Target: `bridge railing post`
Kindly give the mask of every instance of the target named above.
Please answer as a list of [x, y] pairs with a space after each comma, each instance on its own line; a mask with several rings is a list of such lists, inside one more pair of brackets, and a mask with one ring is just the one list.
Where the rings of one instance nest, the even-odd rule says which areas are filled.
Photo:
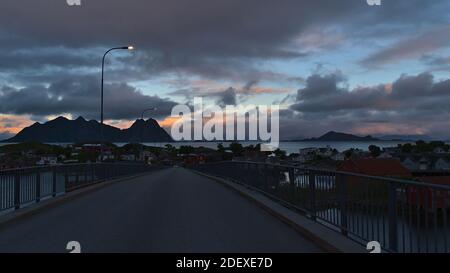
[[41, 194], [41, 174], [39, 170], [37, 170], [36, 175], [36, 181], [35, 186], [36, 184], [35, 199], [36, 203], [38, 203], [40, 202]]
[[94, 182], [96, 180], [95, 177], [95, 166], [94, 164], [90, 164], [91, 177], [90, 182]]
[[14, 206], [16, 210], [19, 209], [20, 209], [21, 202], [20, 198], [21, 194], [20, 195], [21, 189], [21, 184], [20, 177], [20, 173], [17, 171], [14, 176]]
[[78, 167], [76, 168], [75, 169], [75, 184], [78, 188], [79, 184], [80, 168]]
[[291, 168], [288, 170], [289, 180], [289, 190], [290, 194], [289, 195], [292, 203], [296, 204], [295, 188], [296, 187], [295, 183], [295, 168]]
[[270, 174], [269, 168], [267, 164], [264, 164], [264, 181], [263, 190], [266, 191], [268, 190], [269, 178], [269, 172]]
[[66, 167], [64, 169], [64, 180], [65, 190], [69, 189], [69, 171], [68, 169], [70, 168]]
[[397, 185], [394, 183], [390, 182], [389, 185], [388, 192], [389, 190], [388, 197], [388, 216], [389, 230], [389, 247], [392, 251], [397, 252], [398, 250], [398, 234], [397, 224], [398, 226], [397, 219], [398, 221], [397, 214]]
[[56, 168], [52, 168], [52, 197], [56, 197], [57, 185], [57, 179], [56, 172]]
[[310, 208], [311, 218], [312, 220], [316, 220], [316, 173], [315, 175], [314, 171], [309, 171], [309, 185], [310, 203]]
[[345, 176], [341, 174], [336, 174], [335, 179], [336, 179], [335, 184], [339, 191], [339, 199], [340, 221], [340, 225], [341, 233], [346, 236], [348, 235], [348, 209], [347, 211], [348, 205], [347, 207], [348, 199], [348, 187], [347, 189], [348, 184], [347, 180]]
[[87, 183], [85, 184], [89, 183], [88, 176], [88, 165], [83, 165], [84, 179], [84, 183]]

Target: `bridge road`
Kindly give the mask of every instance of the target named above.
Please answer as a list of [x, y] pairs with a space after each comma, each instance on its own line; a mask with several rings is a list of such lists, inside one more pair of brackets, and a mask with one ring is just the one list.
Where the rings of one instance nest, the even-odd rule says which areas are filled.
[[148, 253], [161, 252], [165, 253], [178, 252], [186, 253], [221, 252], [243, 253], [250, 252], [266, 253], [271, 252], [322, 252], [319, 248], [283, 223], [238, 194], [209, 179], [181, 168], [171, 168], [127, 181], [116, 183], [92, 192], [38, 213], [20, 221], [14, 222], [0, 229], [0, 252], [66, 252], [66, 244], [70, 241], [79, 241], [83, 252], [117, 252]]

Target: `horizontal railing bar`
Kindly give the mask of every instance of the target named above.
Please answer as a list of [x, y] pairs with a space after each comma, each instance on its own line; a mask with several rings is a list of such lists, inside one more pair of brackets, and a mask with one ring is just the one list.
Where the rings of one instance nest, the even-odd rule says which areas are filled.
[[270, 163], [259, 162], [241, 161], [224, 161], [220, 162], [215, 162], [211, 164], [230, 163], [235, 163], [248, 164], [261, 165], [284, 168], [300, 170], [301, 171], [309, 171], [326, 173], [331, 174], [335, 174], [348, 175], [356, 177], [363, 178], [379, 180], [392, 183], [413, 185], [423, 187], [430, 187], [443, 190], [450, 190], [450, 186], [436, 184], [424, 183], [415, 181], [400, 179], [392, 178], [377, 176], [373, 176], [355, 173], [339, 171], [332, 171], [323, 169], [311, 168], [303, 168], [289, 165], [285, 165]]

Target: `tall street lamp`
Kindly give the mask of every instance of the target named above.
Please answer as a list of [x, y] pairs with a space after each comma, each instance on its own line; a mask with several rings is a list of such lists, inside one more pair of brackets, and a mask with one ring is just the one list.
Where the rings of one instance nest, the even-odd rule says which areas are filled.
[[116, 47], [112, 48], [105, 52], [103, 56], [102, 63], [102, 70], [101, 89], [101, 129], [100, 127], [101, 133], [101, 151], [100, 155], [101, 157], [101, 161], [103, 161], [103, 147], [104, 137], [103, 133], [104, 117], [104, 110], [103, 112], [104, 106], [104, 73], [105, 59], [108, 53], [115, 50], [134, 50], [134, 46], [123, 46], [121, 47]]
[[145, 113], [151, 111], [155, 111], [158, 109], [155, 107], [151, 107], [153, 108], [149, 108], [142, 111], [142, 113], [141, 118], [144, 122], [144, 126], [143, 125], [140, 129], [140, 133], [141, 147], [141, 156], [144, 162], [143, 149], [144, 151], [143, 145], [144, 147], [143, 140], [143, 133], [142, 135], [143, 128], [145, 126], [145, 122], [144, 117]]

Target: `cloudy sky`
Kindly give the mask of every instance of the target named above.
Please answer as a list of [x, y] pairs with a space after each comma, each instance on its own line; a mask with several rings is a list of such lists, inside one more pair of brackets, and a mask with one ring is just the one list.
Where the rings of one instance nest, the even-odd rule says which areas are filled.
[[450, 139], [450, 0], [383, 0], [380, 7], [370, 7], [364, 0], [83, 0], [81, 7], [69, 7], [64, 0], [2, 0], [0, 4], [0, 140], [37, 121], [41, 122], [62, 115], [73, 118], [80, 116], [90, 119], [99, 119], [101, 57], [109, 47], [133, 44], [137, 50], [130, 52], [115, 52], [108, 56], [105, 89], [105, 115], [109, 124], [126, 127], [141, 114], [142, 109], [157, 106], [158, 110], [152, 114], [163, 126], [170, 126], [171, 121], [168, 117], [173, 106], [180, 103], [191, 103], [193, 96], [203, 96], [207, 102], [221, 104], [281, 104], [281, 137], [285, 139], [314, 136], [333, 130], [362, 134], [423, 134]]

